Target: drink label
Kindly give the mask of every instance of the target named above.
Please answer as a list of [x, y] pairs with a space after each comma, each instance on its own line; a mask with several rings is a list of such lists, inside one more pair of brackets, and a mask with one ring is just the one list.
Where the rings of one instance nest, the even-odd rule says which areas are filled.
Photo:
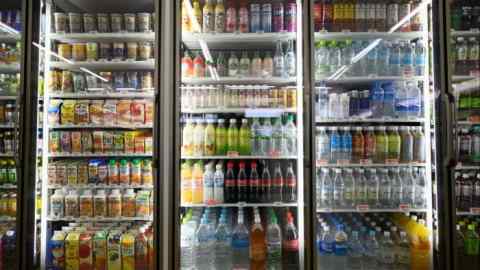
[[470, 208], [470, 213], [477, 215], [480, 214], [480, 207], [473, 207], [475, 208]]
[[251, 187], [255, 187], [260, 186], [260, 182], [259, 179], [250, 179], [250, 185]]
[[235, 180], [233, 179], [226, 179], [225, 182], [225, 186], [228, 187], [234, 187], [235, 185]]
[[286, 178], [286, 185], [289, 187], [295, 187], [296, 185], [296, 178]]
[[357, 211], [361, 212], [368, 211], [369, 209], [369, 205], [367, 204], [361, 204], [357, 205]]
[[237, 185], [240, 187], [246, 187], [248, 182], [247, 179], [238, 179], [237, 181]]
[[362, 164], [372, 164], [372, 159], [361, 159], [360, 162]]
[[281, 178], [277, 178], [273, 179], [273, 185], [276, 186], [280, 187], [283, 186], [283, 178], [279, 177]]
[[299, 243], [298, 239], [293, 239], [295, 240], [284, 240], [283, 243], [283, 247], [285, 250], [292, 251], [298, 251], [299, 249]]

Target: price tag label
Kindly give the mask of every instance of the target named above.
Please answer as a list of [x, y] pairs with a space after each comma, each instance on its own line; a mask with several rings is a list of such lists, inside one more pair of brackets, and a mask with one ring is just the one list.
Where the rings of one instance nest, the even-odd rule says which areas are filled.
[[369, 205], [363, 204], [359, 205], [357, 205], [357, 211], [362, 212], [368, 211], [369, 209]]
[[246, 202], [238, 202], [237, 205], [239, 207], [245, 207], [246, 206]]
[[474, 207], [476, 208], [470, 208], [470, 213], [475, 214], [480, 214], [480, 208], [478, 207]]
[[342, 33], [346, 34], [350, 34], [351, 33], [350, 29], [344, 29], [343, 28]]
[[237, 157], [239, 156], [239, 152], [237, 151], [228, 151], [227, 154], [228, 157]]
[[331, 212], [332, 212], [332, 208], [319, 208], [319, 211], [322, 212], [328, 212], [326, 213]]
[[273, 205], [278, 207], [281, 206], [282, 206], [282, 202], [274, 202]]
[[406, 212], [408, 212], [410, 209], [410, 205], [408, 204], [400, 204], [399, 207], [400, 210]]
[[208, 200], [206, 204], [209, 206], [213, 206], [217, 204], [215, 200]]
[[386, 162], [386, 164], [394, 165], [399, 164], [399, 160], [395, 159], [387, 159]]
[[316, 160], [316, 166], [318, 167], [326, 165], [328, 165], [328, 160]]
[[372, 164], [372, 160], [370, 159], [363, 159], [359, 161], [361, 162], [359, 163], [364, 164]]

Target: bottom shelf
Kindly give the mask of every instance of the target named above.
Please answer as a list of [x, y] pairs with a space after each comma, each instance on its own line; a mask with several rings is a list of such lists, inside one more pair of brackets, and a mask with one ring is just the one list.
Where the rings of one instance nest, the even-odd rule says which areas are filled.
[[232, 203], [210, 204], [181, 204], [181, 207], [189, 208], [200, 207], [210, 207], [208, 208], [215, 207], [296, 207], [299, 205], [296, 202], [292, 203], [274, 202], [272, 203], [252, 203], [240, 202], [238, 203]]

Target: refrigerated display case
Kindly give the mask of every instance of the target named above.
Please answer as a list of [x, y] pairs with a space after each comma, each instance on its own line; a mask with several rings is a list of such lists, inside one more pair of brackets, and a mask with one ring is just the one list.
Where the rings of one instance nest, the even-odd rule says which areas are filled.
[[314, 233], [309, 239], [316, 242], [316, 250], [313, 254], [315, 269], [372, 269], [378, 267], [384, 269], [395, 267], [417, 269], [432, 269], [434, 265], [434, 234], [437, 230], [436, 224], [435, 169], [436, 165], [434, 96], [438, 94], [434, 78], [438, 74], [433, 69], [432, 50], [437, 48], [432, 42], [432, 11], [432, 1], [312, 1], [313, 49], [312, 72], [314, 77], [313, 126], [315, 166], [312, 183], [315, 200]]
[[263, 269], [267, 267], [279, 269], [305, 269], [305, 237], [303, 139], [303, 19], [304, 5], [303, 1], [176, 0], [177, 49], [176, 106], [176, 120], [175, 211], [175, 269]]
[[452, 111], [452, 120], [450, 124], [452, 132], [449, 144], [452, 145], [449, 180], [451, 199], [451, 226], [453, 246], [452, 253], [454, 264], [454, 269], [480, 268], [480, 243], [478, 223], [480, 219], [480, 175], [478, 174], [479, 166], [478, 162], [479, 144], [478, 98], [480, 89], [479, 73], [480, 59], [479, 31], [480, 25], [478, 19], [480, 12], [480, 5], [474, 1], [446, 1], [445, 6], [447, 12], [447, 34], [448, 40], [446, 56], [449, 61], [448, 70], [448, 89], [451, 97]]
[[157, 178], [156, 163], [157, 145], [157, 71], [156, 2], [147, 0], [135, 1], [56, 1], [42, 1], [40, 29], [43, 35], [33, 45], [40, 55], [38, 62], [39, 90], [38, 97], [37, 192], [35, 262], [40, 269], [87, 268], [105, 269], [109, 268], [154, 269], [156, 253], [154, 215], [156, 210]]
[[19, 240], [19, 233], [21, 229], [21, 223], [16, 222], [18, 215], [21, 215], [21, 211], [17, 211], [17, 198], [21, 189], [21, 185], [18, 181], [21, 175], [19, 170], [21, 165], [20, 139], [21, 116], [20, 112], [23, 102], [22, 100], [21, 81], [24, 76], [21, 68], [23, 60], [23, 51], [21, 46], [21, 42], [23, 35], [23, 11], [24, 5], [23, 1], [3, 1], [0, 4], [0, 235], [2, 254], [0, 261], [4, 268], [15, 269], [19, 266], [18, 254]]

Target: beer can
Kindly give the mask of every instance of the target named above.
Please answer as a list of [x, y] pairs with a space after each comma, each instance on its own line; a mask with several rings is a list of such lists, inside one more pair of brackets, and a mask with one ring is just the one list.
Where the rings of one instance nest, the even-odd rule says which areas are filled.
[[136, 30], [136, 18], [135, 14], [130, 13], [126, 13], [125, 15], [124, 13], [125, 30], [128, 32], [135, 32]]
[[122, 60], [124, 59], [125, 53], [125, 44], [120, 42], [117, 42], [113, 43], [113, 59]]
[[90, 42], [86, 44], [86, 57], [87, 61], [96, 61], [98, 58], [98, 47], [97, 43], [91, 42]]
[[99, 32], [104, 33], [109, 32], [109, 27], [110, 23], [109, 22], [109, 18], [108, 14], [102, 13], [98, 13], [97, 16], [97, 27]]
[[143, 72], [141, 76], [141, 88], [144, 89], [152, 89], [153, 87], [153, 77], [151, 72]]
[[93, 32], [97, 31], [97, 29], [96, 18], [94, 14], [89, 13], [85, 13], [84, 15], [83, 13], [83, 22], [84, 32], [88, 33], [89, 32]]
[[139, 60], [147, 60], [151, 58], [152, 58], [152, 46], [150, 42], [141, 42], [139, 46]]
[[73, 80], [71, 71], [65, 70], [62, 72], [62, 76], [61, 89], [63, 92], [72, 92], [73, 90]]
[[266, 4], [262, 4], [262, 19], [261, 17], [262, 24], [262, 28], [263, 32], [271, 32], [272, 30], [272, 5], [269, 3], [264, 3]]
[[70, 30], [71, 33], [81, 33], [82, 31], [82, 15], [79, 13], [68, 13]]
[[111, 15], [110, 13], [111, 31], [114, 32], [121, 32], [123, 29], [122, 24], [123, 26], [123, 16], [120, 14], [116, 13], [112, 13]]
[[147, 32], [151, 30], [151, 26], [150, 15], [149, 13], [137, 13], [138, 29], [139, 32]]
[[54, 23], [56, 33], [67, 32], [67, 16], [65, 13], [59, 12], [55, 12], [54, 15]]
[[131, 59], [136, 60], [137, 58], [138, 47], [138, 43], [134, 42], [130, 42], [128, 43], [127, 44], [127, 59]]
[[72, 57], [72, 46], [69, 44], [59, 44], [58, 47], [58, 54], [62, 57], [66, 58], [67, 59], [71, 59]]
[[48, 90], [53, 91], [59, 91], [61, 88], [61, 78], [62, 76], [60, 71], [56, 70], [52, 70], [47, 74], [49, 74], [47, 88], [48, 86]]
[[100, 43], [99, 55], [99, 59], [104, 60], [106, 60], [111, 59], [112, 54], [111, 50], [111, 44], [109, 43]]
[[72, 45], [72, 59], [76, 61], [85, 61], [86, 59], [86, 45], [82, 43], [77, 43]]

